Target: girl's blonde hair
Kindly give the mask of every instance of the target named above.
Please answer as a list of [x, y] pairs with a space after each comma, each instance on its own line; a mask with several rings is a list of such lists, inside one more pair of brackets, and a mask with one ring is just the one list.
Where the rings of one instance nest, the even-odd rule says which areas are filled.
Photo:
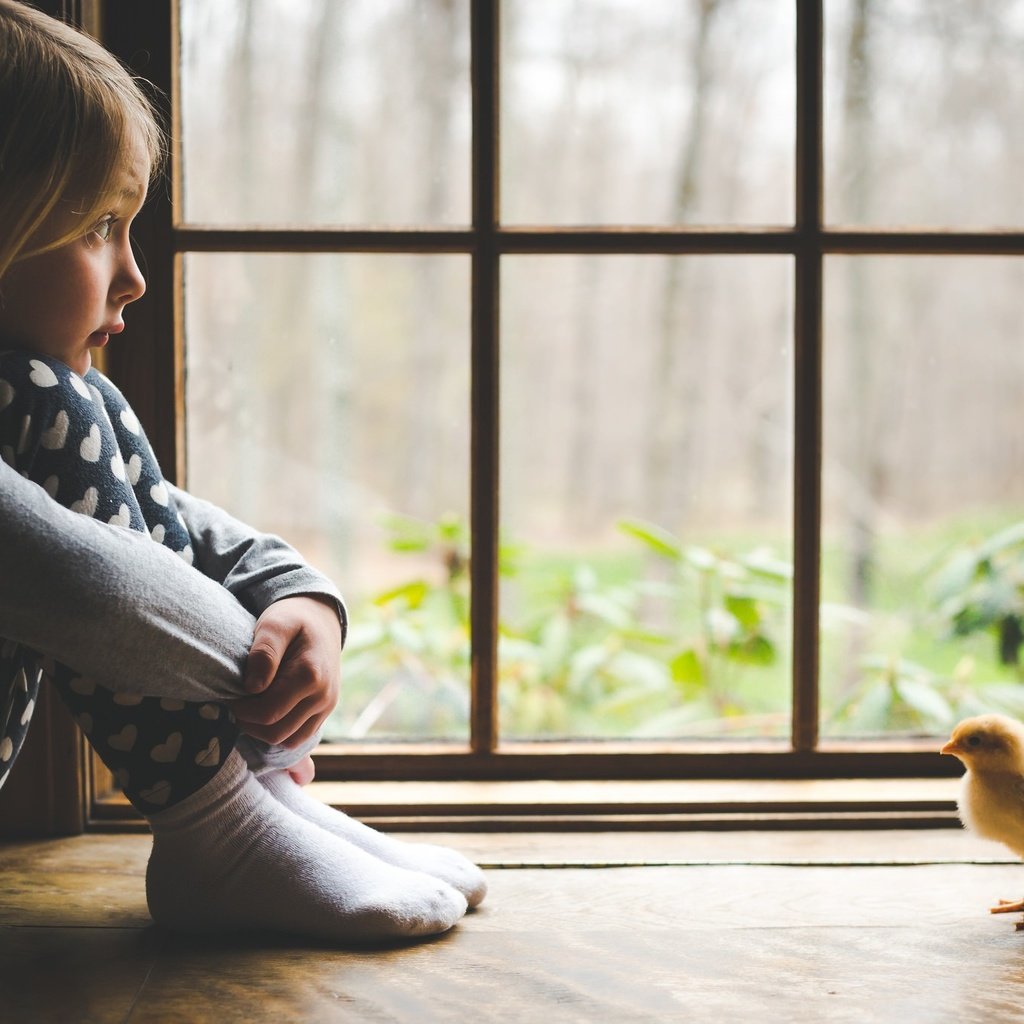
[[[59, 247], [88, 230], [104, 213], [137, 146], [148, 155], [151, 177], [157, 173], [163, 160], [164, 137], [151, 103], [128, 71], [93, 39], [46, 15], [14, 0], [0, 0], [0, 280], [13, 262]], [[76, 226], [55, 237], [34, 237], [60, 201], [73, 202]]]

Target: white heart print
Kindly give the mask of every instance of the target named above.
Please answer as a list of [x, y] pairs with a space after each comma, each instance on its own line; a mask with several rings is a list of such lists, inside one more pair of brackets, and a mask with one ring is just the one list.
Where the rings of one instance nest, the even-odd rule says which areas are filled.
[[43, 432], [41, 436], [41, 444], [45, 449], [54, 451], [62, 449], [66, 442], [69, 424], [68, 413], [63, 409], [58, 411], [52, 426]]
[[113, 475], [120, 481], [124, 481], [126, 477], [126, 467], [119, 451], [111, 459], [110, 464]]
[[138, 483], [141, 474], [142, 466], [142, 461], [138, 454], [133, 454], [130, 458], [126, 466], [128, 480], [133, 487]]
[[205, 749], [197, 754], [194, 759], [197, 766], [204, 767], [212, 767], [220, 764], [220, 747], [218, 737], [213, 737], [210, 741]]
[[132, 433], [136, 435], [140, 434], [140, 425], [138, 419], [130, 409], [125, 409], [120, 412], [120, 419], [123, 425]]
[[121, 503], [118, 513], [111, 517], [107, 522], [111, 525], [129, 529], [131, 525], [131, 517], [129, 508], [127, 504]]
[[135, 743], [137, 738], [137, 728], [132, 723], [124, 726], [120, 732], [112, 736], [108, 736], [108, 744], [114, 749], [123, 752], [127, 752], [131, 750]]
[[89, 388], [79, 375], [75, 373], [71, 373], [70, 377], [70, 381], [74, 389], [83, 397], [91, 402], [93, 400]]
[[29, 375], [31, 381], [38, 386], [44, 388], [52, 387], [58, 385], [58, 380], [51, 368], [39, 360], [32, 359], [29, 361], [32, 368]]
[[102, 445], [99, 425], [94, 423], [91, 427], [89, 434], [81, 443], [80, 450], [81, 457], [87, 462], [94, 463], [100, 459]]
[[158, 543], [163, 543], [165, 535], [165, 527], [161, 524], [159, 524], [152, 529], [151, 534], [152, 539]]
[[11, 384], [6, 380], [0, 379], [0, 411], [7, 407], [13, 400], [15, 396], [15, 391]]
[[93, 516], [98, 505], [98, 490], [94, 487], [89, 487], [81, 500], [71, 504], [71, 511]]
[[141, 798], [152, 804], [163, 805], [169, 798], [171, 789], [169, 783], [165, 781], [159, 781], [149, 788], [140, 790], [139, 794]]
[[10, 760], [13, 754], [13, 743], [10, 737], [5, 736], [1, 742], [0, 740], [0, 762], [6, 762]]
[[88, 677], [82, 676], [78, 676], [71, 679], [69, 685], [71, 690], [76, 693], [83, 696], [91, 696], [95, 693], [96, 685], [95, 681]]
[[161, 482], [152, 486], [150, 490], [150, 494], [154, 502], [162, 506], [167, 506], [169, 498], [165, 485]]
[[175, 732], [168, 736], [167, 740], [163, 744], [159, 744], [151, 750], [151, 758], [158, 763], [170, 763], [176, 760], [180, 752], [183, 737], [181, 732]]

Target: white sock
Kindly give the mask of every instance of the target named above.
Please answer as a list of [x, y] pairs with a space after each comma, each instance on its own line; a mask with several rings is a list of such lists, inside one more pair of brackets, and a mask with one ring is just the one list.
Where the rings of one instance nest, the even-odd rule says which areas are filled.
[[252, 774], [237, 752], [233, 752], [213, 780], [180, 803], [148, 818], [155, 838], [147, 872], [147, 898], [155, 922], [182, 931], [217, 931], [244, 928], [267, 928], [335, 940], [368, 940], [437, 934], [451, 928], [466, 910], [466, 901], [457, 891], [434, 877], [384, 863], [355, 846], [308, 823], [273, 799]]
[[305, 792], [286, 771], [275, 771], [259, 776], [259, 782], [287, 809], [331, 834], [359, 847], [368, 853], [394, 866], [425, 873], [442, 880], [462, 893], [470, 907], [476, 907], [483, 899], [487, 890], [487, 883], [481, 870], [458, 852], [444, 847], [403, 842], [378, 832], [317, 800]]

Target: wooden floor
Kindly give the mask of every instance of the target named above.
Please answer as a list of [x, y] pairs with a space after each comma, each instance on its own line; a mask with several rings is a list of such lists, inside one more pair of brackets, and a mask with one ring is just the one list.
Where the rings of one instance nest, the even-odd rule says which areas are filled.
[[1024, 936], [1011, 916], [990, 916], [986, 909], [997, 897], [1024, 895], [1024, 868], [1008, 860], [1001, 850], [954, 831], [868, 833], [700, 833], [442, 836], [490, 867], [491, 891], [485, 904], [442, 939], [405, 948], [372, 951], [327, 948], [268, 934], [203, 942], [162, 933], [148, 922], [142, 882], [150, 840], [141, 836], [100, 836], [0, 846], [0, 1022], [85, 1022], [467, 1022], [800, 1021], [986, 1022], [1024, 1020]]

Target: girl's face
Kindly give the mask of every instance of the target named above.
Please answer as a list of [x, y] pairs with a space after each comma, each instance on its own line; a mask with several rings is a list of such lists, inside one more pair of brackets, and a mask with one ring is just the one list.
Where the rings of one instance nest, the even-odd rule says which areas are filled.
[[[105, 346], [112, 335], [124, 330], [123, 308], [143, 294], [146, 286], [133, 254], [129, 236], [131, 224], [144, 203], [148, 178], [148, 166], [144, 160], [136, 160], [119, 182], [119, 190], [108, 211], [82, 235], [59, 248], [15, 263], [0, 281], [0, 345], [27, 349], [57, 358], [82, 376], [91, 368], [91, 350]], [[69, 218], [79, 216], [64, 209], [42, 228], [53, 238], [56, 231], [70, 229]]]

